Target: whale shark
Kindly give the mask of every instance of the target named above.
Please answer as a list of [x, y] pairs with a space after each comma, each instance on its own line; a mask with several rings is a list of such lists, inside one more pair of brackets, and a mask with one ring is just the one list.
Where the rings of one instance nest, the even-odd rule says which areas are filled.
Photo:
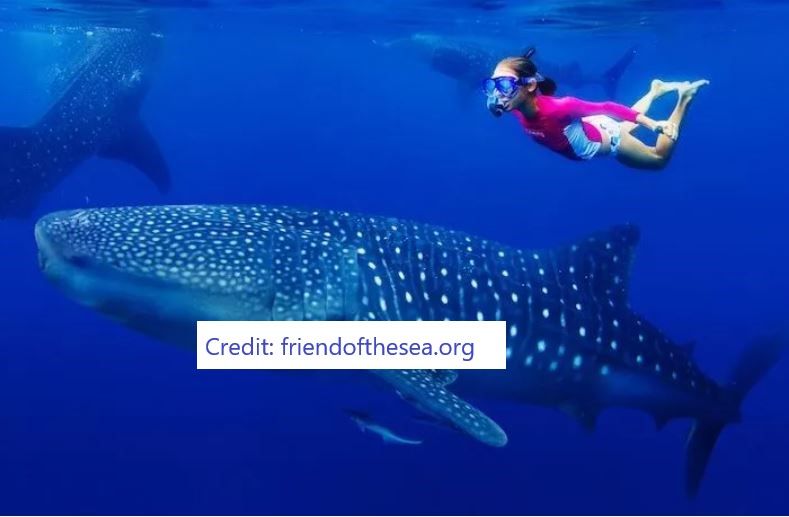
[[[469, 41], [457, 40], [430, 33], [415, 33], [408, 37], [382, 42], [381, 46], [394, 49], [402, 49], [428, 65], [437, 72], [456, 81], [461, 94], [480, 90], [482, 82], [493, 70], [500, 59], [513, 53], [503, 50], [497, 53], [481, 45]], [[559, 88], [572, 92], [588, 86], [600, 86], [608, 99], [616, 99], [621, 78], [636, 56], [636, 47], [631, 47], [622, 54], [619, 59], [601, 73], [591, 73], [584, 70], [578, 62], [560, 63], [547, 61], [539, 57], [535, 59], [541, 73], [557, 81]]]
[[53, 188], [83, 162], [93, 156], [124, 161], [140, 170], [163, 192], [168, 190], [170, 183], [168, 168], [157, 143], [140, 118], [139, 109], [150, 84], [152, 68], [162, 48], [162, 38], [160, 34], [133, 29], [107, 28], [90, 31], [90, 43], [87, 57], [71, 75], [71, 80], [59, 98], [39, 121], [31, 127], [0, 127], [0, 217], [29, 217], [43, 194]]
[[334, 211], [263, 206], [198, 205], [102, 208], [59, 212], [42, 217], [35, 226], [41, 271], [71, 298], [149, 335], [193, 349], [196, 320], [506, 320], [506, 370], [374, 370], [370, 372], [427, 415], [490, 446], [504, 446], [509, 438], [500, 425], [467, 399], [490, 398], [560, 408], [591, 430], [600, 411], [610, 407], [636, 408], [651, 414], [659, 425], [675, 418], [691, 418], [694, 423], [687, 445], [686, 489], [695, 495], [719, 434], [726, 425], [740, 421], [740, 405], [749, 391], [779, 358], [784, 340], [766, 337], [748, 346], [726, 382], [719, 383], [702, 373], [689, 348], [678, 344], [631, 308], [628, 299], [629, 273], [640, 231], [633, 225], [620, 225], [557, 248], [525, 250], [453, 230], [404, 220]]

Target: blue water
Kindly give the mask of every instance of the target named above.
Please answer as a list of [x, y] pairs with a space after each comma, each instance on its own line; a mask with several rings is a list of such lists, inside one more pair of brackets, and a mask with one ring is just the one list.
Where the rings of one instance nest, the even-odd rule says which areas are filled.
[[[111, 3], [102, 6], [0, 2], [0, 126], [33, 124], [57, 97], [57, 83], [77, 61], [85, 32], [95, 25], [134, 26], [141, 17], [156, 17], [166, 46], [141, 115], [160, 144], [173, 173], [173, 192], [161, 196], [142, 175], [126, 164], [95, 159], [86, 162], [41, 200], [35, 215], [62, 208], [172, 203], [268, 203], [385, 214], [445, 225], [525, 248], [557, 245], [616, 223], [633, 222], [643, 230], [630, 287], [632, 305], [679, 342], [696, 341], [696, 358], [705, 371], [721, 380], [751, 337], [786, 325], [789, 291], [789, 181], [784, 160], [789, 115], [783, 54], [789, 10], [782, 2], [730, 1], [646, 2], [540, 2], [524, 7], [508, 1], [304, 2], [168, 2], [166, 7]], [[593, 435], [557, 411], [491, 401], [476, 402], [508, 431], [510, 442], [504, 449], [488, 448], [459, 434], [414, 423], [393, 393], [360, 384], [260, 372], [196, 371], [194, 355], [144, 337], [68, 300], [39, 274], [31, 219], [0, 221], [2, 280], [0, 368], [0, 513], [197, 514], [343, 514], [786, 513], [789, 509], [789, 404], [789, 359], [781, 362], [745, 401], [743, 424], [725, 429], [697, 500], [687, 500], [683, 490], [683, 446], [690, 422], [673, 421], [660, 433], [643, 413], [615, 410], [604, 413]], [[630, 104], [643, 94], [652, 78], [712, 80], [695, 100], [671, 164], [660, 174], [630, 171], [607, 159], [581, 164], [555, 156], [527, 139], [512, 118], [493, 119], [480, 95], [462, 96], [453, 82], [408, 53], [383, 48], [379, 42], [423, 31], [515, 49], [534, 43], [550, 62], [580, 61], [585, 69], [599, 72], [635, 43], [639, 54], [622, 79], [617, 101]], [[384, 406], [379, 418], [405, 435], [425, 438], [422, 447], [389, 446], [357, 430], [341, 409]], [[602, 101], [602, 90], [592, 86], [567, 93]], [[656, 119], [668, 115], [669, 100], [656, 106]]]

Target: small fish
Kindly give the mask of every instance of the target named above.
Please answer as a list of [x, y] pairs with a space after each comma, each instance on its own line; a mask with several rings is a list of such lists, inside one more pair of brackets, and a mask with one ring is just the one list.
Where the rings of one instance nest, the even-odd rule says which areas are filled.
[[401, 437], [388, 428], [377, 423], [369, 414], [354, 410], [346, 410], [352, 421], [356, 423], [362, 432], [369, 431], [380, 436], [385, 443], [390, 443], [408, 445], [419, 445], [423, 443], [422, 440], [414, 440]]

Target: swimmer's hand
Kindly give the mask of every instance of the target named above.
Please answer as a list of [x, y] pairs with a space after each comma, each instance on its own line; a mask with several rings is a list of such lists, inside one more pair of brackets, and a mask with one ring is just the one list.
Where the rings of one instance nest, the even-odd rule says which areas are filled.
[[656, 133], [665, 135], [673, 140], [676, 140], [678, 136], [678, 129], [676, 125], [668, 121], [656, 121], [645, 115], [639, 113], [635, 122]]
[[677, 125], [668, 121], [660, 121], [655, 123], [653, 131], [659, 134], [661, 134], [670, 138], [673, 140], [677, 140], [678, 136], [678, 130]]

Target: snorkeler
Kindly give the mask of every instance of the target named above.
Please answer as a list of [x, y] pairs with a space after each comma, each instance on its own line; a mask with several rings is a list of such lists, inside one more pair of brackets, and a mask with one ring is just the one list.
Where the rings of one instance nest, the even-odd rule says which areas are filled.
[[[488, 108], [494, 116], [500, 116], [505, 112], [513, 112], [526, 132], [538, 142], [572, 160], [586, 160], [599, 156], [615, 156], [618, 161], [631, 168], [659, 170], [667, 165], [678, 138], [680, 124], [692, 99], [700, 87], [710, 83], [706, 80], [691, 82], [667, 82], [653, 80], [649, 92], [630, 108], [613, 102], [589, 102], [571, 97], [554, 97], [557, 86], [552, 79], [541, 76], [531, 58], [536, 49], [530, 48], [523, 56], [504, 59], [498, 63], [491, 78], [485, 80], [484, 87]], [[654, 100], [671, 91], [677, 91], [678, 101], [668, 121], [655, 121], [645, 115]], [[632, 134], [639, 125], [659, 134], [655, 146], [648, 146]]]

